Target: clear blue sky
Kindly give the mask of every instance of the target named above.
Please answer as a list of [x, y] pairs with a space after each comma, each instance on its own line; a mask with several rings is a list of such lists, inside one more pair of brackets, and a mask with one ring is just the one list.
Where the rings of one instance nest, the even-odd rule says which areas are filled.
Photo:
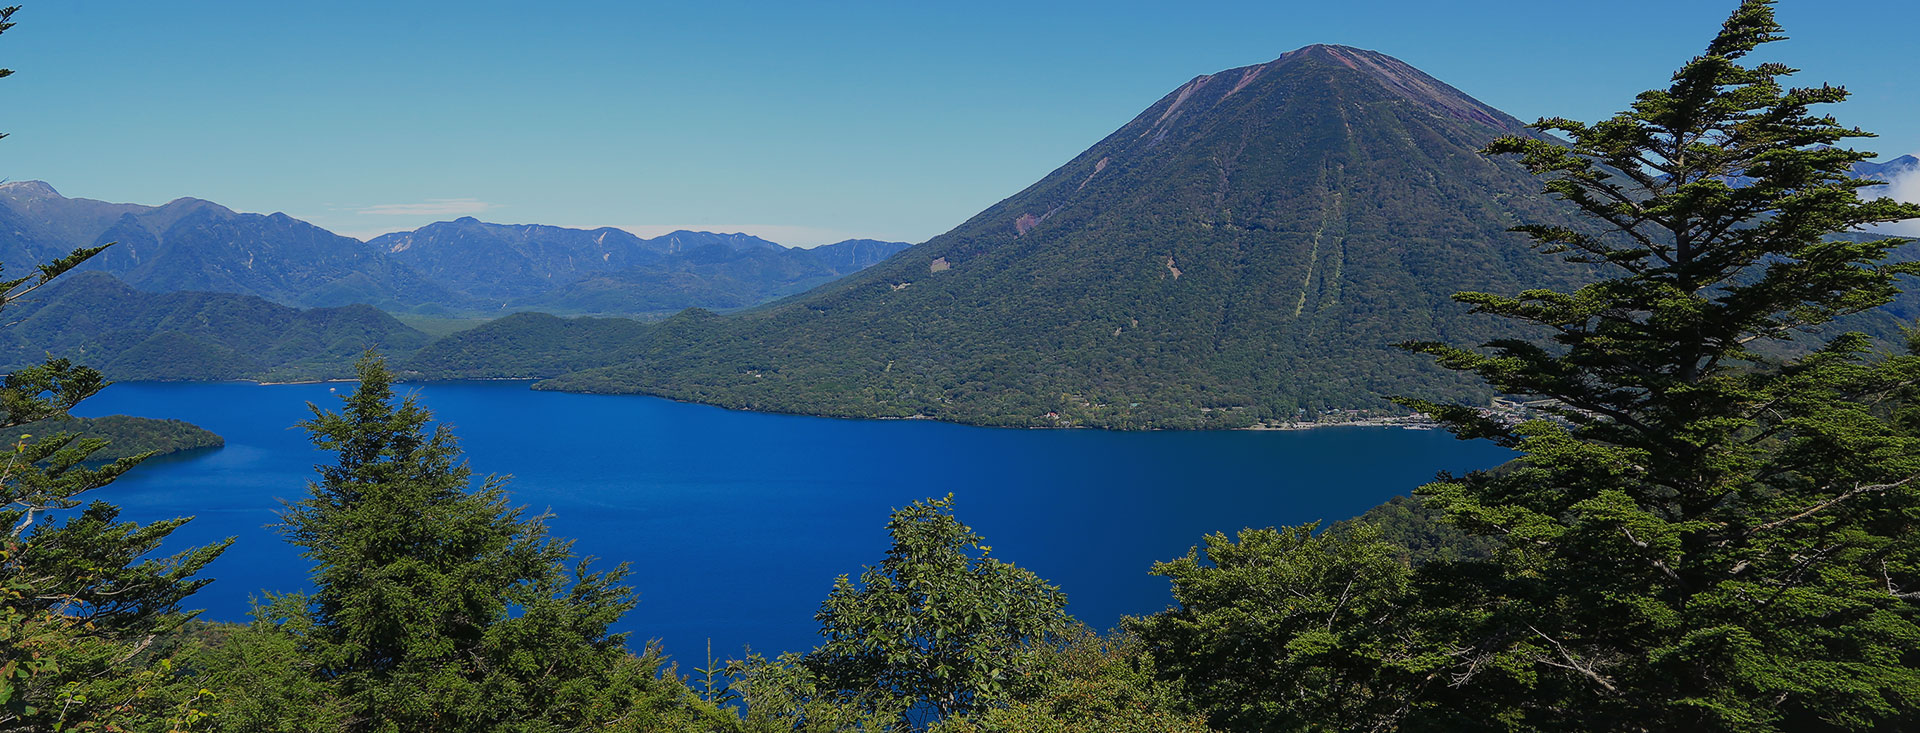
[[[47, 180], [67, 195], [154, 204], [188, 194], [257, 213], [282, 211], [349, 235], [366, 236], [466, 214], [506, 223], [745, 230], [787, 243], [808, 245], [854, 236], [923, 241], [1041, 177], [1192, 76], [1265, 61], [1304, 44], [1339, 43], [1388, 52], [1523, 120], [1557, 114], [1591, 120], [1619, 109], [1701, 49], [1735, 2], [1728, 0], [1619, 0], [1601, 3], [1408, 0], [1022, 3], [794, 2], [151, 2], [26, 0], [16, 28], [0, 39], [0, 64], [17, 71], [0, 89], [0, 178]], [[1888, 156], [1920, 151], [1920, 67], [1912, 53], [1920, 6], [1912, 0], [1786, 0], [1779, 13], [1794, 40], [1773, 46], [1770, 56], [1807, 70], [1796, 81], [1844, 83], [1856, 97], [1836, 110], [1842, 120], [1883, 134], [1870, 147]]]

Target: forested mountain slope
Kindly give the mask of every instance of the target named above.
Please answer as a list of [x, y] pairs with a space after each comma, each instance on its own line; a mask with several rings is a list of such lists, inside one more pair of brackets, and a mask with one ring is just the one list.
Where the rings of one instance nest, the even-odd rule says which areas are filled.
[[10, 327], [0, 331], [0, 372], [41, 362], [49, 356], [70, 358], [93, 367], [115, 380], [317, 379], [350, 376], [353, 360], [370, 348], [389, 353], [410, 353], [428, 343], [429, 337], [366, 305], [301, 310], [245, 295], [197, 292], [152, 293], [138, 290], [104, 272], [81, 272], [58, 279], [26, 300], [9, 305]]
[[1472, 387], [1390, 347], [1405, 339], [1477, 340], [1496, 334], [1448, 298], [1458, 290], [1506, 291], [1578, 279], [1580, 272], [1536, 255], [1508, 226], [1557, 217], [1560, 206], [1537, 195], [1539, 183], [1512, 164], [1479, 156], [1478, 148], [1499, 135], [1525, 131], [1523, 124], [1388, 56], [1349, 47], [1312, 45], [1272, 62], [1194, 78], [1052, 174], [947, 233], [864, 272], [787, 301], [724, 319], [690, 312], [609, 349], [636, 356], [543, 382], [545, 388], [656, 394], [744, 408], [849, 416], [926, 416], [983, 424], [1191, 427], [1237, 426], [1330, 408], [1378, 407], [1393, 393], [1473, 395]]

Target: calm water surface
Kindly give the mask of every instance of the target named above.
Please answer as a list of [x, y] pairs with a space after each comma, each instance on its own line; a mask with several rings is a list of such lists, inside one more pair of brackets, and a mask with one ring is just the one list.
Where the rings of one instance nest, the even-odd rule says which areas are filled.
[[[817, 627], [811, 617], [835, 580], [883, 557], [887, 512], [919, 498], [954, 494], [957, 515], [983, 535], [996, 556], [1032, 570], [1067, 592], [1072, 613], [1098, 628], [1112, 627], [1122, 615], [1151, 613], [1171, 604], [1167, 581], [1146, 574], [1151, 563], [1181, 555], [1209, 532], [1351, 517], [1444, 471], [1495, 466], [1509, 454], [1490, 443], [1458, 441], [1445, 432], [1374, 428], [1342, 428], [1292, 432], [1187, 432], [1131, 433], [983, 429], [920, 421], [852, 421], [735, 412], [650, 398], [535, 392], [516, 382], [403, 384], [456, 430], [477, 474], [510, 474], [513, 502], [553, 513], [552, 531], [604, 563], [631, 561], [641, 604], [621, 625], [638, 639], [659, 638], [682, 661], [703, 661], [708, 638], [717, 656], [737, 654], [744, 644], [770, 653], [811, 648]], [[114, 385], [75, 412], [88, 416], [119, 414], [186, 419], [225, 436], [224, 450], [153, 461], [96, 494], [122, 505], [131, 520], [197, 516], [175, 536], [193, 544], [235, 535], [239, 540], [207, 573], [218, 580], [190, 600], [215, 620], [243, 620], [253, 595], [303, 589], [309, 564], [271, 528], [282, 499], [300, 500], [316, 464], [328, 461], [293, 424], [308, 417], [309, 401], [331, 408], [353, 385], [133, 384]]]

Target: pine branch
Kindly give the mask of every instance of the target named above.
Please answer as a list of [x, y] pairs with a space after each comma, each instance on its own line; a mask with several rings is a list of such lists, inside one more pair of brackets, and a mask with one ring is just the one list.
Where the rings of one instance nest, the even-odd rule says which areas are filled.
[[1828, 500], [1814, 505], [1794, 515], [1753, 527], [1744, 534], [1743, 538], [1791, 524], [1810, 517], [1825, 510], [1839, 505], [1863, 495], [1882, 492], [1908, 485], [1915, 480], [1920, 478], [1920, 473], [1888, 483], [1865, 485], [1856, 484], [1853, 488]]

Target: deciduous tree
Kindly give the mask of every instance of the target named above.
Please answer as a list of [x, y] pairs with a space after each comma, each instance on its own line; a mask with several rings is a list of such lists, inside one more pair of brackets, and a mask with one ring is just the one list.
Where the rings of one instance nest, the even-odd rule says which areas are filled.
[[742, 665], [739, 689], [759, 725], [774, 718], [799, 730], [876, 730], [893, 722], [906, 729], [917, 729], [933, 721], [983, 709], [1035, 688], [1045, 673], [1038, 651], [1069, 627], [1065, 595], [1029, 571], [991, 557], [980, 536], [951, 515], [952, 498], [921, 500], [894, 512], [886, 525], [893, 542], [885, 558], [858, 577], [840, 576], [816, 617], [826, 640], [809, 654], [785, 656], [774, 662], [756, 659]]

